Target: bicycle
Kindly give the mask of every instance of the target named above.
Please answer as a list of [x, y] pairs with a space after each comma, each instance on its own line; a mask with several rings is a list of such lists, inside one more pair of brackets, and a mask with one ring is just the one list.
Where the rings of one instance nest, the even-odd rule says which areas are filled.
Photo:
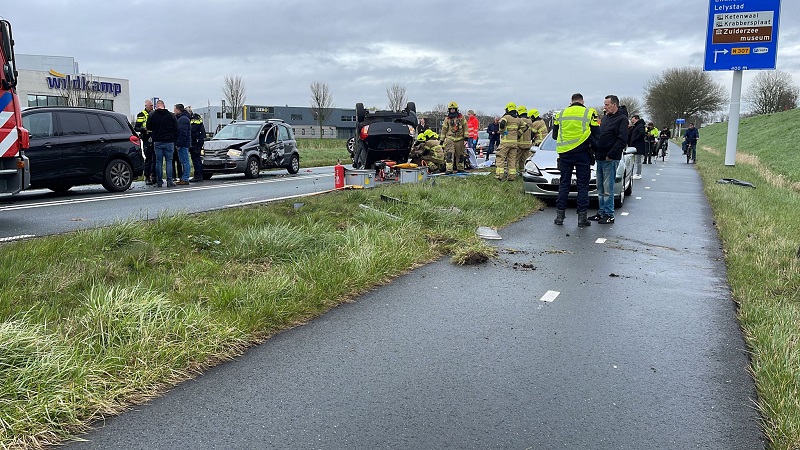
[[659, 147], [661, 159], [663, 163], [665, 160], [665, 158], [668, 152], [668, 139], [662, 139], [661, 138]]
[[686, 146], [686, 152], [687, 164], [691, 163], [690, 162], [695, 160], [696, 154], [696, 143], [690, 142], [688, 142]]

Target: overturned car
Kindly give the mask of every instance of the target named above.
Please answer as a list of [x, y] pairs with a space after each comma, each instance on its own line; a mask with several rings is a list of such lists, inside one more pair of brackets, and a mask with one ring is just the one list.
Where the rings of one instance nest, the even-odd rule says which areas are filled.
[[356, 104], [356, 135], [348, 144], [348, 150], [351, 156], [354, 169], [372, 169], [375, 163], [384, 160], [391, 160], [401, 163], [407, 162], [414, 142], [417, 123], [415, 102], [409, 102], [403, 111], [367, 111], [361, 102]]

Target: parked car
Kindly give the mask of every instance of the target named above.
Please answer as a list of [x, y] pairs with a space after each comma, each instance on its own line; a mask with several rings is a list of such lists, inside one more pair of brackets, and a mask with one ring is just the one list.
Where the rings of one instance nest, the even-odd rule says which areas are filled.
[[487, 131], [478, 131], [478, 139], [476, 145], [476, 152], [480, 153], [481, 151], [485, 154], [488, 149], [489, 145], [489, 135]]
[[[553, 200], [557, 199], [560, 180], [560, 172], [557, 167], [556, 141], [550, 132], [538, 147], [531, 147], [536, 152], [526, 162], [524, 171], [522, 175], [524, 191], [544, 200]], [[617, 170], [614, 192], [615, 192], [615, 205], [619, 208], [624, 202], [625, 196], [632, 195], [634, 164], [634, 155], [637, 150], [633, 147], [629, 147], [625, 150]], [[593, 164], [591, 170], [589, 192], [590, 199], [597, 200], [596, 168]], [[569, 195], [570, 199], [577, 199], [576, 175], [573, 171], [572, 184]]]
[[233, 122], [225, 126], [216, 133], [212, 139], [205, 141], [203, 148], [203, 179], [209, 179], [216, 173], [243, 173], [248, 178], [257, 178], [263, 169], [285, 167], [290, 174], [298, 174], [300, 166], [300, 158], [292, 128], [279, 119], [271, 119], [266, 121], [243, 121]]
[[112, 111], [80, 107], [48, 106], [28, 108], [22, 112], [23, 126], [30, 132], [30, 148], [24, 151], [30, 162], [31, 189], [45, 188], [58, 192], [68, 191], [73, 186], [101, 183], [107, 191], [118, 192], [130, 189], [132, 181], [143, 174], [144, 161], [140, 140], [125, 115]]
[[367, 111], [361, 102], [356, 104], [356, 116], [357, 120], [356, 133], [352, 147], [348, 146], [353, 162], [353, 169], [372, 169], [375, 163], [382, 160], [391, 160], [401, 163], [407, 162], [415, 138], [417, 122], [415, 102], [409, 102], [403, 111]]

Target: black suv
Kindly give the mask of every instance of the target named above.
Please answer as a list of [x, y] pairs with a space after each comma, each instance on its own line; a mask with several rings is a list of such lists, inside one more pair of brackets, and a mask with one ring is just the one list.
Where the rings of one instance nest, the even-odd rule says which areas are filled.
[[244, 173], [247, 178], [257, 178], [262, 169], [285, 167], [290, 174], [298, 173], [300, 166], [300, 158], [292, 129], [280, 119], [272, 119], [265, 121], [244, 121], [232, 122], [224, 127], [203, 145], [203, 179], [210, 179], [214, 173]]
[[375, 163], [382, 160], [393, 160], [399, 163], [407, 163], [414, 140], [417, 124], [416, 108], [414, 102], [409, 102], [403, 111], [366, 111], [362, 103], [356, 103], [356, 114], [357, 118], [356, 135], [353, 139], [353, 144], [348, 146], [353, 162], [353, 169], [372, 169]]
[[90, 108], [61, 106], [55, 107], [30, 107], [22, 112], [23, 125], [30, 132], [30, 148], [24, 151], [30, 162], [31, 189], [46, 188], [59, 192], [68, 190], [73, 186], [100, 183], [110, 192], [119, 192], [129, 189], [133, 180], [143, 174], [144, 160], [139, 138], [124, 114], [111, 111]]

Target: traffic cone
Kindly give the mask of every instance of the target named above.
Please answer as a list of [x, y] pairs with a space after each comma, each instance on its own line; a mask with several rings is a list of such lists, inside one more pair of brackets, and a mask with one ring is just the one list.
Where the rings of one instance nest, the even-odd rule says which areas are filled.
[[483, 149], [481, 148], [479, 152], [479, 158], [483, 158], [484, 156]]

